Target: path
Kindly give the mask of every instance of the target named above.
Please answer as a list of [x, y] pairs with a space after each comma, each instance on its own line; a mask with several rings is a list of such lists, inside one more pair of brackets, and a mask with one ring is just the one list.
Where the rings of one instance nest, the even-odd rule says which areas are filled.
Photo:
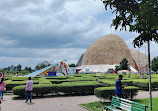
[[[0, 111], [88, 111], [77, 104], [90, 103], [88, 102], [98, 101], [99, 99], [94, 96], [95, 95], [83, 96], [75, 96], [61, 97], [57, 97], [43, 98], [33, 99], [33, 103], [25, 103], [25, 100], [12, 100], [12, 97], [15, 97], [11, 95], [6, 95], [8, 96], [4, 96], [4, 100], [0, 107], [1, 107]], [[144, 98], [149, 98], [149, 92], [145, 91], [146, 92], [139, 92], [137, 96], [136, 97], [137, 99]], [[152, 93], [153, 97], [158, 97], [158, 91], [153, 91]]]

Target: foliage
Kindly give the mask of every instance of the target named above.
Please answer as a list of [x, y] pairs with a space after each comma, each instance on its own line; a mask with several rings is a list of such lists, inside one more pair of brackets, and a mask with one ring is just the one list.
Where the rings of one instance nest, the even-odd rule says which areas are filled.
[[158, 55], [156, 58], [155, 56], [152, 60], [152, 65], [151, 66], [152, 70], [156, 72], [158, 69]]
[[115, 70], [115, 71], [124, 70], [129, 70], [130, 69], [129, 66], [128, 61], [126, 58], [122, 59], [122, 61], [121, 61], [119, 66], [114, 66], [116, 67]]
[[[55, 93], [60, 92], [68, 94], [94, 94], [94, 89], [98, 87], [101, 87], [102, 85], [102, 84], [94, 82], [69, 82], [71, 83], [55, 84], [45, 84], [33, 85], [33, 94], [36, 94], [38, 97], [38, 95], [42, 95], [51, 93]], [[25, 85], [21, 85], [23, 86], [17, 86], [13, 88], [13, 94], [21, 96], [24, 96], [25, 90]]]
[[116, 65], [115, 68], [116, 73], [117, 71], [121, 70], [121, 67]]
[[42, 62], [37, 65], [36, 65], [35, 69], [38, 70], [39, 70], [46, 67], [51, 65], [48, 61], [44, 61]]
[[69, 64], [69, 67], [76, 67], [76, 65], [72, 63], [73, 64]]
[[[14, 87], [16, 87], [16, 86], [20, 86], [20, 85], [26, 85], [27, 82], [26, 80], [25, 81], [15, 81], [13, 80], [13, 81], [12, 80], [8, 80], [6, 81], [6, 90], [9, 90], [9, 91], [12, 90]], [[33, 84], [38, 84], [39, 82], [34, 80]], [[14, 81], [14, 82], [13, 81]]]
[[[94, 91], [94, 95], [95, 93], [96, 97], [103, 99], [107, 99], [111, 100], [113, 95], [114, 97], [115, 95], [115, 87], [113, 86], [109, 87], [102, 87], [96, 88]], [[123, 94], [125, 98], [128, 98], [133, 99], [133, 97], [137, 95], [138, 91], [138, 88], [133, 86], [127, 86], [129, 87], [125, 87], [124, 91], [123, 89]]]
[[[149, 83], [148, 79], [134, 79], [136, 80], [132, 80], [132, 84], [137, 87], [139, 87], [139, 89], [148, 90], [149, 90]], [[158, 88], [157, 87], [157, 83], [155, 79], [155, 81], [153, 80], [152, 79], [151, 84], [152, 89]]]
[[125, 58], [120, 62], [120, 66], [121, 70], [128, 70], [129, 68], [128, 60]]
[[39, 80], [39, 84], [52, 84], [48, 79], [44, 78], [40, 78]]
[[22, 69], [21, 70], [22, 66], [22, 65], [19, 64], [17, 67], [17, 71], [21, 71]]
[[32, 72], [32, 68], [30, 67], [25, 67], [25, 70], [29, 70], [27, 71]]
[[103, 0], [104, 5], [105, 3], [105, 8], [107, 11], [108, 7], [108, 6], [115, 11], [112, 12], [115, 13], [116, 17], [113, 21], [112, 26], [115, 26], [115, 29], [118, 29], [119, 26], [121, 26], [121, 31], [124, 27], [126, 31], [126, 27], [129, 26], [129, 31], [135, 32], [133, 31], [135, 31], [139, 33], [140, 35], [134, 39], [133, 44], [134, 42], [134, 46], [139, 46], [143, 45], [144, 42], [151, 40], [158, 41], [158, 21], [157, 23], [158, 17], [158, 5], [157, 0]]

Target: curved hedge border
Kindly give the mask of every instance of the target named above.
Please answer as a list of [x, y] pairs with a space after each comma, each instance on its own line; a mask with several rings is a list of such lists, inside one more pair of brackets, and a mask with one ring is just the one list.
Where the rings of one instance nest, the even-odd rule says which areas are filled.
[[[96, 96], [97, 97], [103, 99], [107, 99], [111, 100], [113, 95], [114, 97], [115, 95], [115, 87], [113, 86], [111, 87], [101, 87], [94, 89], [94, 93]], [[135, 96], [136, 96], [138, 92], [138, 89], [140, 89], [134, 86], [128, 86], [127, 88], [126, 86], [124, 90], [123, 88], [123, 94], [126, 99], [129, 98], [132, 100], [134, 95]]]
[[[26, 85], [27, 81], [14, 81], [14, 82], [11, 80], [7, 80], [6, 83], [6, 90], [12, 90], [14, 87], [22, 85]], [[34, 80], [33, 82], [34, 84], [38, 84], [40, 83], [36, 80]]]
[[[36, 94], [38, 97], [38, 95], [42, 95], [51, 93], [55, 93], [60, 92], [70, 94], [94, 94], [94, 89], [98, 87], [102, 87], [102, 84], [94, 82], [95, 81], [91, 81], [89, 82], [70, 82], [59, 84], [45, 84], [33, 85], [33, 94]], [[13, 88], [13, 94], [21, 96], [24, 96], [25, 92], [25, 85], [21, 85], [23, 86], [17, 86]]]

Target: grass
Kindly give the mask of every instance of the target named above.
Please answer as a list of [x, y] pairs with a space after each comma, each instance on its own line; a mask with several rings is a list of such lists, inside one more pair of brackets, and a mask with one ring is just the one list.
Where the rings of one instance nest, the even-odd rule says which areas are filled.
[[[108, 105], [112, 104], [108, 102], [104, 103], [103, 103], [99, 101], [95, 101], [95, 102], [84, 104], [79, 104], [82, 106], [87, 109], [94, 111], [102, 111], [102, 108], [105, 106], [103, 105]], [[148, 106], [147, 111], [150, 111], [149, 104], [149, 98], [145, 98], [147, 99], [137, 99], [133, 101], [140, 103], [141, 104], [147, 105]], [[153, 99], [152, 97], [152, 110], [154, 111], [158, 111], [158, 106], [157, 108], [158, 102], [158, 97], [154, 97]]]
[[[154, 97], [153, 99], [152, 97], [152, 110], [154, 111], [158, 111], [158, 106], [157, 108], [158, 104], [158, 97]], [[147, 99], [138, 99], [134, 101], [137, 102], [141, 104], [147, 105], [149, 107], [149, 98], [145, 98]], [[150, 111], [150, 109], [151, 108], [147, 108], [147, 111]]]
[[80, 104], [80, 105], [89, 110], [96, 111], [102, 111], [103, 106], [106, 105], [110, 105], [112, 103], [109, 102], [103, 103], [99, 101], [96, 101], [91, 103], [85, 104]]

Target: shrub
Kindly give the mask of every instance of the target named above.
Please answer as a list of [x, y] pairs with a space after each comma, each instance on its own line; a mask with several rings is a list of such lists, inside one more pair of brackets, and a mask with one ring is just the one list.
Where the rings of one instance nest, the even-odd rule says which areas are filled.
[[102, 83], [104, 87], [115, 86], [115, 81], [117, 80], [111, 79], [106, 79], [104, 80], [99, 80], [99, 83]]
[[[111, 87], [102, 87], [96, 88], [94, 91], [94, 95], [95, 93], [96, 97], [103, 99], [107, 99], [111, 100], [113, 98], [111, 97], [115, 95], [115, 87], [113, 86]], [[138, 88], [133, 86], [127, 86], [129, 87], [125, 87], [124, 91], [123, 89], [123, 94], [126, 99], [129, 98], [133, 99], [133, 96], [136, 96], [138, 92]]]
[[39, 80], [39, 84], [52, 84], [50, 81], [44, 78], [40, 78]]
[[[13, 87], [22, 85], [26, 85], [27, 81], [17, 81], [7, 80], [6, 83], [6, 90], [12, 90]], [[40, 83], [36, 80], [36, 82], [34, 79], [33, 83], [36, 84]]]
[[[59, 84], [45, 84], [33, 85], [33, 94], [36, 94], [38, 97], [38, 95], [42, 95], [46, 94], [53, 93], [61, 92], [71, 94], [94, 94], [94, 89], [98, 87], [101, 87], [102, 85], [102, 84], [94, 82], [88, 81], [90, 82], [70, 82]], [[25, 86], [23, 85], [21, 86], [17, 86], [13, 88], [13, 94], [21, 96], [24, 96], [25, 88]]]
[[95, 81], [97, 79], [95, 78], [88, 78], [76, 77], [78, 78], [68, 79], [61, 80], [55, 79], [49, 81], [53, 83], [51, 84], [59, 84], [65, 82], [71, 82], [84, 81]]
[[[149, 83], [148, 79], [134, 79], [136, 80], [132, 80], [133, 85], [137, 87], [139, 87], [139, 89], [148, 90], [149, 90]], [[153, 80], [151, 83], [152, 90], [153, 89], [157, 87], [156, 85], [156, 81], [155, 80], [155, 84]]]
[[71, 95], [72, 93], [79, 94], [94, 94], [94, 89], [98, 87], [102, 87], [102, 84], [101, 83], [97, 83], [94, 81], [83, 81], [81, 82], [69, 82], [60, 84], [60, 87], [58, 92], [70, 93]]
[[[41, 95], [42, 95], [50, 93], [54, 90], [57, 90], [55, 88], [57, 87], [54, 87], [58, 85], [46, 84], [40, 84], [38, 85], [33, 85], [33, 92], [31, 93], [38, 95], [36, 96]], [[13, 94], [21, 96], [24, 96], [25, 94], [25, 89], [26, 85], [20, 85], [22, 86], [17, 86], [13, 88]]]
[[129, 86], [132, 86], [133, 85], [132, 80], [122, 80], [122, 82], [121, 80], [122, 84]]

